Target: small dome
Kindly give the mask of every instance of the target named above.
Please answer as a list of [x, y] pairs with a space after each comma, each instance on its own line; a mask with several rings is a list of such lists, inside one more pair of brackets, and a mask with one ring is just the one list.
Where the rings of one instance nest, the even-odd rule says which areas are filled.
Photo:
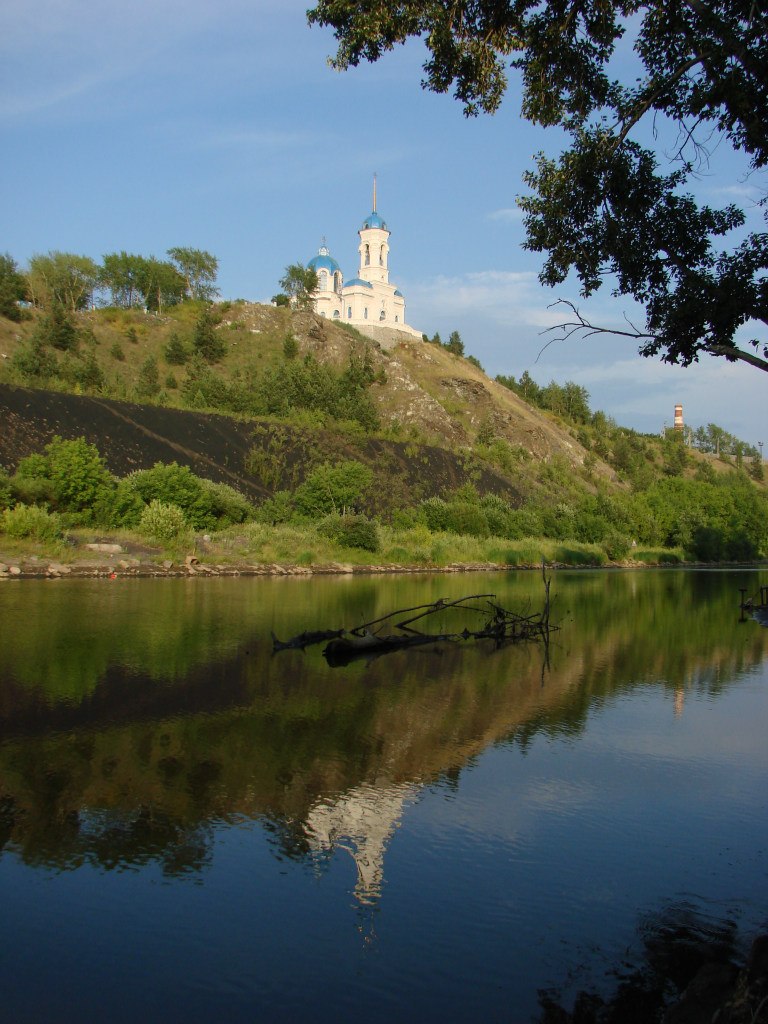
[[395, 297], [399, 297], [401, 298], [403, 297], [403, 293], [399, 290], [395, 290], [394, 295]]
[[339, 265], [331, 256], [327, 247], [324, 245], [319, 248], [318, 255], [309, 260], [307, 266], [317, 272], [323, 268], [333, 274], [340, 271]]
[[362, 286], [370, 289], [374, 288], [370, 282], [363, 280], [359, 278], [353, 278], [352, 280], [345, 282], [344, 288], [346, 289], [355, 286]]
[[364, 221], [362, 226], [362, 230], [369, 229], [379, 229], [388, 230], [386, 224], [381, 216], [374, 210]]

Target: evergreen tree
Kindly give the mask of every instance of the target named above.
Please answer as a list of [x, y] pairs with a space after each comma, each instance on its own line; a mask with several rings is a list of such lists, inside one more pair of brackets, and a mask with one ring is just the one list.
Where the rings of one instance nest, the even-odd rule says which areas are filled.
[[206, 305], [202, 310], [195, 324], [193, 339], [194, 348], [207, 363], [212, 364], [220, 361], [226, 353], [226, 345], [220, 335], [216, 330], [216, 323], [212, 308]]

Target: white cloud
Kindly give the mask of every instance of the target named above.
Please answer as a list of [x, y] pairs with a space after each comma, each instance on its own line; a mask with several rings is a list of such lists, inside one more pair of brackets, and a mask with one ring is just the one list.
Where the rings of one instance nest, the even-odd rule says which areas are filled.
[[418, 307], [423, 317], [454, 315], [472, 313], [501, 325], [518, 325], [522, 323], [538, 327], [549, 326], [557, 322], [557, 317], [547, 310], [547, 294], [538, 284], [535, 272], [487, 270], [454, 277], [443, 276], [407, 284], [409, 302]]
[[523, 216], [523, 211], [518, 207], [502, 208], [492, 212], [487, 215], [487, 219], [492, 221], [509, 222], [517, 222], [522, 220]]

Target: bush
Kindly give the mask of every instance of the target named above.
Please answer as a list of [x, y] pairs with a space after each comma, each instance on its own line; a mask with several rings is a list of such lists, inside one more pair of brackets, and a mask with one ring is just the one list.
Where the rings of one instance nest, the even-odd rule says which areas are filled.
[[203, 490], [210, 502], [210, 509], [217, 522], [219, 528], [229, 525], [245, 522], [254, 518], [254, 507], [248, 499], [234, 488], [225, 484], [202, 479], [201, 482]]
[[255, 509], [254, 517], [257, 522], [274, 526], [280, 524], [289, 522], [293, 515], [293, 496], [289, 490], [279, 490]]
[[0, 509], [9, 508], [13, 502], [13, 493], [10, 476], [0, 467]]
[[297, 511], [302, 515], [313, 516], [352, 509], [365, 498], [373, 480], [373, 471], [361, 463], [354, 460], [347, 460], [332, 464], [327, 462], [316, 468], [295, 492], [294, 500]]
[[139, 521], [139, 529], [141, 533], [160, 541], [168, 541], [177, 537], [187, 529], [188, 525], [183, 512], [176, 504], [153, 500], [142, 512]]
[[12, 509], [5, 509], [0, 516], [0, 531], [13, 538], [31, 538], [39, 540], [53, 540], [59, 538], [62, 533], [60, 517], [55, 513], [50, 513], [46, 510], [33, 505], [22, 504], [18, 504]]
[[105, 377], [103, 372], [99, 366], [94, 353], [90, 350], [83, 359], [76, 363], [72, 371], [71, 375], [73, 382], [88, 391], [96, 391], [104, 386], [105, 382]]
[[318, 527], [318, 532], [329, 537], [342, 546], [361, 549], [373, 552], [378, 551], [380, 546], [380, 540], [377, 525], [374, 521], [363, 515], [331, 515], [322, 520]]
[[60, 511], [76, 513], [84, 522], [93, 519], [93, 507], [115, 488], [115, 482], [105, 465], [96, 447], [82, 438], [67, 441], [56, 435], [45, 448], [43, 454], [36, 454], [21, 460], [13, 484], [19, 494], [34, 495], [36, 500], [48, 500]]
[[33, 337], [29, 342], [21, 345], [14, 354], [11, 360], [12, 369], [16, 371], [24, 381], [32, 383], [49, 381], [58, 375], [59, 369], [56, 357], [39, 338]]
[[163, 352], [165, 360], [169, 365], [184, 365], [190, 359], [190, 353], [187, 347], [176, 332], [173, 332], [164, 348]]
[[448, 504], [444, 499], [437, 497], [431, 497], [421, 502], [420, 511], [427, 526], [431, 532], [446, 532], [449, 528], [449, 513]]
[[298, 343], [294, 336], [289, 334], [284, 338], [283, 345], [283, 355], [285, 359], [290, 360], [294, 359], [298, 353]]
[[125, 478], [125, 484], [146, 504], [156, 501], [174, 505], [181, 509], [189, 525], [196, 529], [207, 528], [215, 525], [212, 494], [205, 488], [203, 481], [192, 473], [190, 469], [177, 463], [165, 464], [157, 462], [150, 470], [139, 470]]
[[158, 362], [154, 356], [148, 356], [141, 366], [139, 370], [136, 387], [136, 393], [139, 397], [146, 398], [150, 398], [156, 396], [160, 390], [159, 371]]
[[488, 494], [481, 499], [480, 506], [484, 514], [491, 535], [499, 537], [507, 537], [509, 529], [511, 506], [497, 494]]
[[602, 540], [601, 545], [609, 560], [614, 561], [620, 561], [626, 558], [631, 549], [631, 540], [624, 534], [614, 529], [610, 529]]
[[193, 339], [195, 349], [205, 361], [212, 364], [218, 362], [226, 355], [227, 347], [221, 336], [216, 330], [216, 317], [210, 306], [204, 306], [195, 324]]
[[478, 505], [467, 502], [457, 502], [448, 503], [449, 522], [448, 531], [458, 534], [476, 537], [488, 537], [490, 532], [487, 520], [482, 510]]

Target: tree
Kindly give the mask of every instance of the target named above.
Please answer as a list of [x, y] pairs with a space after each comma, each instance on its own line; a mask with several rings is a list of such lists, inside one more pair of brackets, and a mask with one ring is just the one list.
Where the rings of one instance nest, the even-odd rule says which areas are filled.
[[136, 387], [136, 392], [139, 397], [146, 398], [150, 398], [156, 396], [160, 390], [159, 369], [157, 359], [150, 354], [142, 364], [139, 370]]
[[221, 360], [226, 353], [226, 346], [222, 338], [216, 331], [216, 321], [210, 306], [204, 306], [195, 324], [193, 338], [193, 343], [196, 351], [207, 362], [212, 364]]
[[218, 258], [205, 251], [191, 248], [175, 247], [166, 251], [185, 281], [187, 292], [192, 299], [210, 301], [219, 293], [215, 285], [218, 268]]
[[142, 270], [143, 257], [129, 254], [124, 251], [104, 255], [99, 276], [99, 283], [110, 291], [112, 304], [121, 307], [131, 307], [137, 302], [140, 296], [139, 282]]
[[79, 341], [77, 330], [72, 314], [59, 301], [53, 300], [48, 314], [39, 320], [34, 332], [34, 338], [61, 351], [77, 351]]
[[27, 295], [27, 286], [25, 278], [18, 270], [16, 263], [9, 254], [0, 255], [0, 315], [17, 322], [22, 319], [22, 313], [17, 303], [26, 299]]
[[72, 312], [86, 308], [92, 300], [93, 292], [99, 282], [100, 271], [96, 263], [88, 257], [51, 250], [47, 255], [37, 254], [30, 259], [28, 278], [30, 295], [35, 305], [46, 306], [58, 303]]
[[446, 350], [458, 356], [464, 356], [464, 345], [459, 333], [460, 332], [453, 330], [449, 336], [449, 339], [445, 346]]
[[317, 290], [318, 284], [317, 272], [312, 267], [304, 267], [300, 262], [286, 267], [284, 276], [279, 280], [279, 286], [289, 298], [293, 304], [301, 308], [305, 308], [309, 306], [312, 300], [312, 294]]
[[176, 267], [171, 262], [158, 260], [154, 257], [141, 258], [138, 279], [138, 285], [147, 309], [161, 313], [165, 306], [175, 305], [182, 301], [186, 294], [187, 284], [185, 279]]
[[[719, 144], [737, 153], [747, 173], [760, 172], [768, 163], [768, 75], [768, 26], [764, 6], [747, 0], [606, 3], [601, 0], [499, 3], [495, 0], [430, 4], [409, 0], [393, 5], [386, 0], [321, 0], [307, 13], [310, 22], [334, 27], [338, 47], [333, 65], [341, 70], [365, 60], [374, 61], [410, 37], [422, 37], [428, 49], [424, 86], [439, 93], [453, 89], [468, 116], [497, 110], [507, 85], [507, 64], [522, 75], [522, 115], [534, 123], [564, 128], [571, 146], [555, 161], [540, 154], [524, 179], [533, 192], [518, 201], [525, 214], [528, 249], [547, 254], [539, 279], [553, 287], [575, 270], [584, 296], [592, 295], [609, 277], [618, 296], [631, 296], [645, 307], [645, 325], [618, 332], [592, 324], [573, 307], [574, 319], [563, 325], [567, 333], [607, 332], [636, 338], [645, 357], [659, 352], [665, 361], [688, 365], [705, 352], [768, 370], [768, 233], [745, 231], [745, 212], [733, 203], [719, 210], [699, 203], [686, 189]], [[740, 348], [736, 332], [745, 325], [758, 332]], [[653, 134], [655, 149], [639, 142], [646, 123]], [[667, 127], [678, 136], [672, 148], [665, 143]], [[611, 78], [611, 68], [620, 68], [620, 77]], [[624, 37], [633, 43], [633, 58]]]

